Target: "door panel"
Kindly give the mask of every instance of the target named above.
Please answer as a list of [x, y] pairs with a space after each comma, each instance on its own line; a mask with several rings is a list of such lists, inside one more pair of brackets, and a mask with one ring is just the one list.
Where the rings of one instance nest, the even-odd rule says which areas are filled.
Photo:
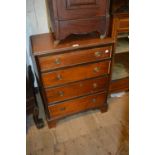
[[109, 0], [56, 0], [56, 5], [58, 12], [57, 11], [59, 20], [72, 19], [76, 19], [89, 18], [99, 16], [104, 16], [106, 14], [107, 2]]
[[98, 0], [66, 0], [67, 2], [67, 9], [75, 9], [84, 8], [93, 7], [97, 7], [98, 3], [97, 5]]

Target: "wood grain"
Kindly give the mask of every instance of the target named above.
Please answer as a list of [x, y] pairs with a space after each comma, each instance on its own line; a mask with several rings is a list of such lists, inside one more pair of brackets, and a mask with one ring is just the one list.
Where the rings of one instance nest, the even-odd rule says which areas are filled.
[[106, 46], [110, 44], [112, 45], [114, 43], [114, 39], [109, 37], [108, 37], [104, 39], [100, 39], [98, 33], [93, 33], [85, 35], [73, 35], [60, 42], [59, 44], [55, 44], [54, 42], [54, 38], [53, 33], [47, 33], [43, 34], [40, 34], [31, 36], [32, 54], [33, 52], [34, 56], [50, 54], [58, 54], [66, 51], [77, 50], [77, 49], [90, 48], [97, 46], [102, 46], [106, 45]]
[[83, 63], [91, 62], [99, 60], [102, 60], [106, 58], [110, 58], [112, 53], [112, 48], [111, 46], [107, 46], [105, 47], [101, 47], [89, 49], [70, 51], [71, 52], [55, 55], [50, 55], [46, 56], [38, 57], [38, 61], [40, 68], [41, 71], [45, 71], [49, 70], [63, 67], [70, 66]]
[[110, 62], [112, 61], [103, 61], [103, 62], [88, 64], [90, 65], [86, 65], [74, 67], [60, 70], [46, 73], [42, 73], [41, 75], [43, 83], [43, 86], [46, 88], [52, 86], [61, 85], [59, 84], [64, 84], [80, 80], [82, 80], [99, 76], [104, 75], [109, 73], [110, 67]]
[[93, 1], [87, 0], [82, 0], [84, 1], [78, 0], [74, 1], [70, 0], [58, 0], [56, 1], [52, 0], [48, 0], [48, 5], [49, 15], [52, 27], [54, 28], [54, 32], [56, 40], [62, 40], [66, 38], [68, 36], [72, 34], [84, 34], [96, 31], [106, 36], [106, 33], [108, 29], [109, 21], [109, 15], [108, 17], [109, 11], [109, 0], [97, 0]]
[[[118, 11], [116, 10], [121, 10], [121, 7], [125, 7], [128, 9], [129, 1], [127, 0], [122, 1], [120, 0], [113, 0], [112, 3], [112, 18], [113, 16], [112, 23], [112, 27], [113, 31], [112, 32], [112, 36], [116, 41], [115, 48], [116, 52], [113, 59], [113, 64], [112, 68], [114, 69], [115, 66], [114, 65], [116, 64], [125, 66], [124, 67], [124, 73], [122, 71], [121, 75], [122, 73], [121, 77], [117, 76], [117, 78], [111, 78], [110, 88], [110, 92], [116, 92], [125, 91], [129, 90], [129, 70], [129, 53], [125, 52], [126, 53], [118, 53], [124, 48], [117, 48], [117, 46], [116, 45], [118, 40], [119, 34], [125, 33], [129, 33], [129, 13], [127, 9], [127, 11]], [[124, 51], [128, 51], [128, 48], [127, 50]], [[126, 71], [126, 74], [123, 74], [125, 73]], [[128, 45], [127, 43], [127, 45], [126, 48]], [[122, 66], [121, 68], [123, 68]], [[114, 71], [116, 70], [112, 70]], [[119, 74], [119, 71], [118, 72]]]
[[81, 81], [74, 83], [68, 84], [63, 86], [59, 86], [55, 88], [46, 89], [45, 92], [47, 98], [47, 102], [51, 104], [51, 103], [56, 102], [62, 101], [67, 99], [74, 98], [80, 96], [86, 95], [88, 94], [97, 92], [102, 91], [107, 91], [108, 87], [108, 77], [99, 77], [101, 78], [97, 78], [88, 80]]
[[105, 105], [106, 94], [102, 92], [103, 93], [100, 93], [83, 97], [77, 99], [71, 100], [57, 104], [58, 105], [53, 105], [49, 106], [49, 110], [51, 115], [52, 120], [54, 118], [60, 117], [58, 118], [62, 117], [75, 113], [81, 112], [86, 110], [89, 109], [93, 108], [97, 108], [101, 107]]
[[[92, 2], [90, 5], [90, 0], [75, 0], [77, 1], [70, 0], [66, 0], [60, 1], [62, 0], [57, 0], [56, 5], [52, 7], [57, 7], [58, 16], [58, 20], [70, 20], [81, 19], [85, 19], [94, 17], [98, 16], [102, 16], [106, 15], [106, 7], [108, 7], [108, 0], [95, 0], [93, 4]], [[54, 0], [50, 0], [48, 1], [52, 1]], [[67, 6], [66, 8], [66, 4], [68, 4]], [[75, 5], [74, 6], [74, 7], [71, 6]], [[55, 14], [55, 12], [52, 13]], [[60, 8], [62, 9], [59, 9]]]
[[125, 77], [127, 78], [116, 79], [118, 80], [112, 80], [110, 84], [110, 91], [111, 93], [124, 91], [128, 91], [129, 89], [129, 77]]

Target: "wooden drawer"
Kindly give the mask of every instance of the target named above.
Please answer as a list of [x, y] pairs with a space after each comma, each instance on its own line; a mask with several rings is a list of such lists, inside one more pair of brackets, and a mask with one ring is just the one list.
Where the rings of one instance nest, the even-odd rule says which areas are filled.
[[52, 118], [61, 117], [69, 115], [75, 113], [87, 110], [88, 109], [94, 108], [98, 108], [104, 106], [104, 103], [106, 98], [106, 94], [104, 93], [100, 93], [96, 94], [87, 96], [72, 100], [63, 102], [64, 103], [60, 103], [56, 105], [52, 105], [48, 107], [49, 109], [50, 114]]
[[47, 102], [50, 103], [61, 101], [75, 97], [76, 97], [92, 93], [94, 92], [105, 91], [107, 90], [108, 82], [108, 77], [101, 77], [97, 78], [88, 80], [81, 81], [74, 83], [69, 84], [67, 85], [54, 88], [46, 89], [45, 92], [47, 98]]
[[92, 64], [79, 66], [66, 69], [62, 70], [55, 71], [46, 73], [44, 73], [40, 76], [42, 76], [42, 81], [45, 88], [47, 87], [54, 86], [71, 82], [75, 81], [82, 80], [94, 77], [100, 76], [106, 74], [108, 74], [110, 69], [110, 65], [111, 61], [104, 61], [102, 62], [94, 63]]
[[112, 47], [110, 46], [106, 46], [108, 47], [104, 47], [89, 49], [77, 51], [74, 51], [67, 53], [55, 55], [43, 56], [38, 58], [38, 60], [41, 71], [45, 71], [55, 69], [57, 68], [69, 66], [83, 63], [88, 62], [100, 60], [111, 57]]
[[124, 78], [115, 80], [112, 80], [110, 84], [110, 92], [113, 93], [122, 91], [126, 91], [129, 90], [129, 77]]
[[118, 32], [121, 32], [119, 33], [124, 32], [128, 32], [129, 30], [129, 18], [127, 17], [125, 18], [120, 18], [119, 21]]

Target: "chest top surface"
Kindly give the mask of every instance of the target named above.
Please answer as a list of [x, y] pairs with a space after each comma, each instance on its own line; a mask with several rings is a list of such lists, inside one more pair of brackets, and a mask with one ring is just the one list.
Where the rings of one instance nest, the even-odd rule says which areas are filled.
[[114, 40], [110, 37], [104, 39], [100, 39], [98, 34], [91, 34], [80, 36], [82, 35], [72, 35], [64, 40], [57, 44], [53, 41], [55, 41], [52, 33], [44, 33], [46, 34], [42, 34], [31, 36], [31, 41], [32, 53], [35, 57], [36, 56], [53, 53], [57, 53], [69, 50], [74, 50], [82, 48], [87, 48], [95, 46], [100, 46], [108, 44], [110, 44], [114, 43]]

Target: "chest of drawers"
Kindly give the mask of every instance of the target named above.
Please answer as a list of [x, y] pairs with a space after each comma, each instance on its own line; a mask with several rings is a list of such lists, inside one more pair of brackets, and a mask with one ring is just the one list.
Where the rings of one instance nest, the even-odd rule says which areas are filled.
[[32, 53], [33, 60], [36, 67], [36, 72], [38, 76], [40, 82], [42, 95], [43, 100], [48, 124], [50, 128], [56, 125], [57, 120], [70, 115], [88, 110], [97, 108], [103, 111], [107, 111], [107, 98], [109, 87], [110, 78], [111, 72], [111, 60], [113, 52], [113, 41], [111, 38], [101, 39], [95, 34], [87, 35], [79, 37], [72, 36], [64, 41], [57, 45], [54, 44], [53, 34], [50, 33], [46, 34], [36, 35], [31, 37]]

